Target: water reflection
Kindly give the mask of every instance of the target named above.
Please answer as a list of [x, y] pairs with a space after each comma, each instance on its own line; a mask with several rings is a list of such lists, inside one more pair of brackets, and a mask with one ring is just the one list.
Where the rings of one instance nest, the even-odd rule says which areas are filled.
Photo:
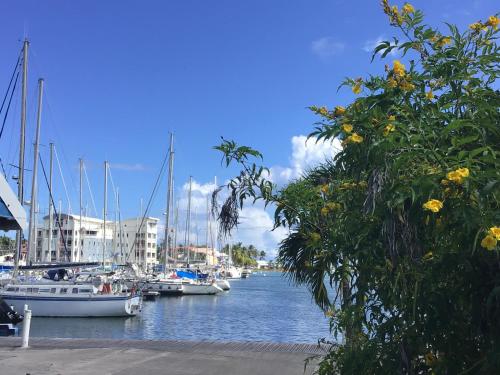
[[329, 337], [328, 322], [312, 301], [309, 293], [305, 288], [292, 286], [278, 273], [267, 273], [267, 275], [255, 274], [248, 279], [231, 280], [232, 290], [217, 296], [194, 296], [164, 297], [154, 302], [145, 302], [141, 316], [126, 318], [33, 318], [31, 331], [33, 336], [46, 337], [102, 338], [206, 340], [296, 342], [315, 343], [319, 337]]

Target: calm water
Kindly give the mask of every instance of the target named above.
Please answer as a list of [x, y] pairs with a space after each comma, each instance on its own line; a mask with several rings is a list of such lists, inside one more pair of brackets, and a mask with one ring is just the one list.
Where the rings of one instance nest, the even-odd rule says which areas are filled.
[[164, 297], [150, 302], [144, 301], [142, 314], [136, 317], [122, 318], [32, 318], [31, 335], [41, 337], [63, 337], [86, 338], [207, 340], [292, 342], [315, 343], [318, 338], [329, 336], [328, 321], [313, 302], [309, 293], [305, 288], [292, 286], [279, 272], [261, 274], [252, 274], [249, 279], [230, 280], [232, 290], [216, 296], [198, 296]]

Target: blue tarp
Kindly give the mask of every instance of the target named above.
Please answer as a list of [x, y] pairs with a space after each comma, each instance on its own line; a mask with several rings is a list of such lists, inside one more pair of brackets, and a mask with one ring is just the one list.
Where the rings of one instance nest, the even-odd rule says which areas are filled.
[[197, 279], [206, 279], [208, 276], [208, 274], [204, 274], [200, 272], [197, 269], [196, 271], [190, 270], [176, 270], [176, 272], [177, 276], [182, 278]]

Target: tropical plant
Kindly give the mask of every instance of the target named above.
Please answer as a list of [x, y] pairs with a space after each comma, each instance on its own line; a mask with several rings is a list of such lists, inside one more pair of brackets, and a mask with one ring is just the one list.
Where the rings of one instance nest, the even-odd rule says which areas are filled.
[[[500, 149], [500, 95], [498, 91], [499, 51], [497, 40], [499, 19], [496, 15], [472, 24], [462, 33], [456, 26], [448, 25], [446, 34], [424, 24], [422, 12], [405, 3], [401, 10], [383, 0], [383, 12], [404, 37], [381, 43], [372, 56], [386, 58], [391, 51], [397, 50], [401, 57], [387, 66], [383, 75], [348, 79], [342, 83], [359, 96], [351, 104], [332, 108], [310, 107], [321, 118], [311, 136], [319, 140], [342, 139], [343, 149], [333, 158], [280, 189], [267, 179], [267, 169], [257, 160], [263, 156], [254, 149], [225, 140], [216, 148], [222, 152], [224, 164], [238, 163], [242, 172], [228, 183], [229, 196], [219, 211], [221, 229], [228, 232], [238, 223], [238, 211], [246, 200], [261, 200], [275, 208], [275, 227], [284, 226], [291, 232], [280, 244], [278, 261], [293, 281], [308, 285], [316, 301], [330, 319], [334, 342], [319, 365], [318, 374], [344, 373], [349, 374], [500, 373], [500, 253], [498, 243], [500, 239]], [[329, 285], [336, 291], [329, 294]]]
[[[232, 260], [233, 264], [237, 266], [254, 266], [257, 264], [256, 260], [258, 251], [253, 245], [245, 246], [240, 242], [239, 242], [231, 246], [231, 250]], [[222, 250], [224, 253], [229, 254], [229, 245], [225, 245]]]

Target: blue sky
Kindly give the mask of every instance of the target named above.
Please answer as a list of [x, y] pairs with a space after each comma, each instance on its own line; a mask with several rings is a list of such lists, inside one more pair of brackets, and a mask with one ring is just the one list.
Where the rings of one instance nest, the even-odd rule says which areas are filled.
[[[0, 3], [0, 90], [3, 96], [24, 35], [30, 39], [28, 122], [28, 143], [33, 139], [36, 107], [36, 81], [40, 76], [46, 79], [46, 92], [42, 128], [42, 143], [56, 142], [74, 212], [78, 202], [78, 157], [85, 158], [98, 211], [102, 208], [102, 161], [110, 160], [114, 182], [120, 189], [123, 217], [138, 215], [141, 198], [148, 199], [159, 166], [168, 146], [168, 132], [175, 132], [176, 144], [175, 178], [178, 188], [191, 176], [202, 185], [212, 180], [216, 174], [221, 181], [231, 176], [231, 172], [220, 167], [220, 157], [212, 148], [222, 136], [253, 146], [264, 153], [266, 164], [280, 170], [301, 168], [301, 136], [309, 133], [315, 120], [306, 106], [346, 104], [353, 96], [349, 90], [336, 91], [343, 78], [361, 76], [381, 70], [383, 62], [370, 63], [370, 54], [366, 51], [377, 39], [394, 35], [377, 1], [245, 0], [143, 0], [94, 0], [78, 1], [56, 0], [5, 0]], [[423, 10], [429, 24], [455, 23], [462, 27], [498, 11], [498, 3], [489, 0], [461, 1], [412, 1], [415, 7]], [[12, 171], [8, 164], [17, 162], [20, 99], [18, 94], [13, 103], [4, 135], [0, 141], [0, 155], [10, 176]], [[150, 215], [161, 217], [165, 203], [164, 182]], [[254, 224], [239, 239], [250, 241], [266, 224]], [[260, 245], [271, 250], [279, 236], [264, 235]], [[323, 149], [310, 151], [305, 157], [311, 162], [316, 161]], [[56, 181], [56, 199], [66, 200], [60, 181]], [[40, 189], [42, 214], [46, 209], [46, 189]], [[32, 147], [27, 147], [28, 169], [32, 164]], [[44, 145], [41, 156], [48, 161], [48, 150]], [[256, 215], [262, 218], [265, 213], [256, 208]], [[86, 188], [85, 201], [90, 199]]]

